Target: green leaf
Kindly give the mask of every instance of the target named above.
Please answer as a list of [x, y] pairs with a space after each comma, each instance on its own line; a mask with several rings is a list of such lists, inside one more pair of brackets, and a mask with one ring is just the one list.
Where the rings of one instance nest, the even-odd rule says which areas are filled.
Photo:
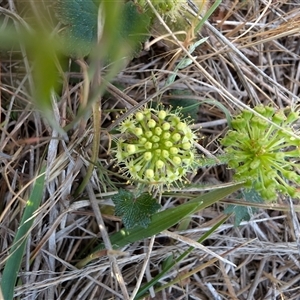
[[191, 54], [194, 52], [197, 47], [203, 43], [205, 43], [208, 39], [210, 37], [205, 37], [197, 41], [189, 47], [189, 51], [187, 51]]
[[[58, 69], [61, 62], [59, 41], [47, 32], [42, 30], [30, 31], [22, 27], [18, 31], [16, 27], [11, 26], [4, 30], [0, 30], [0, 38], [1, 42], [0, 49], [8, 49], [13, 46], [14, 50], [20, 49], [20, 45], [25, 46], [28, 60], [29, 60], [32, 73], [27, 76], [29, 79], [27, 83], [31, 92], [32, 100], [36, 106], [42, 113], [52, 127], [56, 129], [61, 135], [65, 136], [66, 134], [59, 124], [54, 116], [51, 99], [55, 91], [60, 88], [61, 77]], [[31, 81], [31, 76], [32, 74], [33, 81]]]
[[23, 32], [24, 40], [26, 36], [26, 44], [28, 52], [28, 56], [32, 61], [33, 68], [32, 69], [32, 76], [34, 81], [32, 93], [34, 103], [44, 116], [52, 127], [58, 131], [61, 135], [66, 136], [65, 131], [61, 128], [54, 115], [52, 104], [54, 97], [55, 91], [59, 89], [61, 84], [61, 77], [59, 71], [61, 60], [61, 54], [60, 56], [58, 41], [53, 37], [49, 37], [48, 32], [43, 31], [30, 34]]
[[39, 176], [36, 181], [30, 196], [27, 202], [20, 224], [19, 228], [16, 234], [14, 239], [13, 244], [10, 250], [9, 255], [4, 268], [1, 284], [2, 293], [5, 300], [13, 300], [14, 289], [17, 277], [21, 264], [28, 236], [35, 218], [34, 217], [37, 210], [38, 209], [43, 196], [44, 185], [45, 179], [45, 166], [41, 171]]
[[[149, 27], [152, 20], [148, 14], [139, 12], [135, 4], [131, 1], [124, 3], [118, 3], [118, 9], [113, 8], [111, 3], [107, 4], [106, 1], [78, 0], [57, 0], [55, 10], [56, 18], [65, 26], [61, 35], [64, 41], [64, 47], [67, 55], [75, 57], [83, 57], [89, 55], [93, 48], [97, 44], [98, 27], [98, 15], [99, 3], [104, 2], [103, 10], [105, 22], [103, 35], [105, 44], [103, 44], [102, 53], [97, 53], [109, 61], [115, 61], [123, 56], [118, 57], [119, 53], [124, 51], [133, 54], [138, 52], [141, 47], [141, 42], [145, 41], [149, 33]], [[99, 21], [101, 21], [101, 16], [99, 16]]]
[[221, 102], [211, 99], [207, 98], [207, 99], [201, 101], [201, 103], [206, 103], [212, 106], [216, 106], [224, 113], [227, 120], [227, 123], [230, 127], [231, 125], [231, 116], [230, 112]]
[[[197, 100], [192, 99], [188, 98], [188, 96], [191, 96], [191, 92], [187, 90], [172, 90], [171, 94], [171, 98], [169, 102], [173, 107], [174, 109], [179, 108], [181, 108], [181, 114], [185, 117], [190, 117], [194, 122], [197, 118], [197, 114], [200, 104], [201, 103]], [[173, 98], [172, 100], [172, 95], [175, 96], [180, 96], [180, 98]], [[187, 96], [187, 97], [186, 99], [185, 96]]]
[[255, 189], [243, 189], [242, 191], [241, 189], [242, 196], [246, 201], [248, 203], [264, 203], [264, 201], [261, 197], [257, 192]]
[[135, 199], [133, 193], [125, 190], [121, 189], [118, 194], [113, 196], [112, 199], [115, 204], [115, 214], [121, 217], [125, 227], [128, 229], [138, 226], [146, 227], [149, 225], [152, 215], [159, 210], [161, 206], [157, 203], [155, 199], [151, 197], [151, 195], [147, 193], [141, 195]]
[[92, 48], [95, 44], [97, 40], [97, 20], [98, 8], [92, 0], [57, 0], [55, 7], [55, 13], [57, 18], [61, 23], [65, 25], [62, 34], [65, 50], [67, 55], [78, 57], [83, 57], [89, 54]]
[[[229, 214], [233, 213], [235, 214], [234, 227], [238, 227], [242, 221], [249, 221], [252, 215], [257, 212], [257, 208], [254, 207], [249, 205], [245, 206], [239, 205], [229, 205], [224, 211], [225, 214]], [[242, 194], [241, 197], [245, 198], [245, 203], [264, 203], [264, 201], [254, 189], [250, 189], [252, 190], [242, 190]]]
[[242, 221], [249, 221], [252, 213], [253, 213], [252, 207], [236, 205], [229, 205], [224, 211], [225, 214], [229, 214], [234, 213], [235, 216], [234, 221], [234, 226], [237, 227], [239, 226]]
[[124, 7], [120, 29], [120, 35], [122, 39], [125, 43], [129, 43], [133, 51], [133, 55], [136, 55], [141, 49], [141, 43], [145, 41], [149, 36], [149, 28], [152, 20], [149, 14], [145, 13], [140, 13], [137, 8], [137, 6], [131, 1], [126, 3]]

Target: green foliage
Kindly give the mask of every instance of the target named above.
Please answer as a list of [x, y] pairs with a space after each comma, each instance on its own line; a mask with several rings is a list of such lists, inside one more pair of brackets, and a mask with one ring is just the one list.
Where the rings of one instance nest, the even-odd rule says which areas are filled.
[[294, 137], [293, 125], [299, 118], [299, 112], [291, 111], [287, 112], [281, 110], [277, 111], [273, 107], [260, 105], [254, 108], [255, 113], [245, 109], [231, 121], [232, 128], [221, 141], [225, 151], [228, 156], [228, 166], [235, 170], [235, 179], [239, 181], [246, 181], [246, 185], [250, 188], [253, 187], [265, 200], [276, 200], [278, 192], [293, 197], [300, 197], [300, 194], [296, 188], [289, 183], [300, 184], [300, 178], [298, 172], [300, 165], [298, 159], [300, 155], [300, 138]]
[[[212, 5], [210, 5], [207, 11], [204, 15], [200, 22], [199, 22], [195, 28], [195, 33], [196, 33], [201, 29], [204, 24], [214, 12], [219, 6], [222, 2], [222, 0], [217, 0], [213, 2]], [[211, 1], [206, 1], [209, 2]]]
[[20, 225], [14, 239], [13, 244], [10, 250], [8, 259], [5, 265], [2, 277], [1, 284], [2, 293], [5, 300], [13, 300], [14, 289], [17, 277], [21, 264], [27, 240], [29, 234], [35, 218], [34, 217], [42, 199], [44, 187], [45, 177], [45, 166], [41, 171], [39, 176], [34, 184], [33, 189], [30, 196], [28, 200], [21, 220]]
[[[169, 102], [175, 110], [177, 108], [181, 108], [181, 110], [180, 111], [184, 118], [190, 117], [192, 121], [198, 120], [197, 119], [197, 115], [200, 104], [201, 103], [197, 100], [186, 98], [184, 97], [192, 94], [189, 90], [172, 90], [171, 94], [171, 98]], [[176, 98], [172, 98], [172, 96], [176, 96], [178, 97]], [[179, 95], [180, 98], [178, 98]]]
[[224, 211], [225, 214], [229, 214], [234, 213], [235, 217], [234, 226], [238, 227], [242, 221], [249, 221], [252, 215], [257, 212], [257, 208], [253, 206], [251, 206], [251, 203], [255, 204], [256, 203], [263, 203], [263, 199], [259, 196], [259, 194], [253, 189], [249, 190], [242, 190], [242, 194], [240, 198], [243, 197], [245, 200], [245, 206], [243, 205], [229, 205]]
[[160, 209], [161, 206], [158, 204], [154, 198], [152, 198], [150, 194], [146, 193], [141, 194], [139, 197], [135, 198], [133, 193], [125, 190], [121, 189], [118, 194], [114, 195], [112, 199], [115, 205], [115, 214], [121, 217], [124, 224], [125, 228], [130, 229], [136, 226], [141, 226], [145, 228], [148, 226], [151, 220], [151, 216]]
[[64, 51], [68, 54], [72, 56], [78, 57], [82, 57], [88, 55], [93, 47], [97, 41], [97, 20], [98, 8], [95, 3], [91, 0], [57, 0], [55, 7], [55, 12], [57, 19], [66, 26], [62, 33], [62, 38], [64, 46]]
[[[167, 209], [153, 214], [150, 222], [146, 229], [142, 226], [136, 226], [130, 229], [123, 229], [118, 232], [111, 235], [110, 239], [114, 249], [119, 249], [126, 246], [127, 244], [136, 242], [160, 233], [164, 230], [168, 229], [176, 224], [186, 217], [209, 206], [237, 190], [243, 186], [242, 184], [238, 183], [223, 188], [217, 189], [196, 197], [186, 203], [176, 207]], [[104, 244], [101, 244], [94, 249], [92, 253], [78, 263], [76, 267], [81, 268], [94, 259], [98, 251], [104, 248]]]
[[224, 106], [221, 102], [211, 99], [208, 98], [201, 101], [202, 102], [208, 104], [212, 106], [215, 106], [219, 108], [221, 112], [223, 112], [225, 115], [227, 122], [228, 125], [231, 126], [231, 116], [230, 112], [227, 107]]
[[[193, 61], [190, 57], [186, 56], [184, 56], [179, 62], [176, 66], [173, 73], [169, 75], [166, 81], [166, 86], [170, 85], [175, 81], [178, 71], [183, 69], [187, 67], [193, 63]], [[192, 54], [198, 46], [205, 42], [208, 38], [203, 38], [190, 45], [188, 50], [189, 54]]]
[[[107, 4], [104, 0], [97, 3], [91, 0], [58, 0], [55, 9], [57, 19], [65, 25], [61, 35], [64, 42], [64, 50], [66, 54], [75, 57], [83, 57], [89, 55], [97, 43], [98, 33], [98, 28], [103, 21], [103, 34], [106, 45], [103, 45], [102, 52], [100, 56], [104, 57], [107, 61], [114, 61], [117, 57], [116, 52], [125, 49], [130, 56], [139, 51], [141, 46], [141, 42], [145, 40], [148, 36], [148, 32], [151, 21], [149, 14], [140, 14], [135, 4], [131, 1], [126, 3], [122, 2], [118, 2], [117, 9], [113, 9], [112, 4]], [[113, 40], [114, 48], [110, 47], [110, 51], [107, 51], [107, 41]], [[104, 3], [104, 7], [98, 5]], [[105, 39], [108, 34], [109, 39]], [[108, 32], [104, 30], [109, 28]], [[101, 34], [99, 36], [101, 40]]]
[[32, 93], [32, 101], [39, 110], [43, 113], [50, 125], [58, 131], [61, 135], [65, 135], [65, 132], [59, 126], [53, 113], [52, 102], [53, 101], [55, 92], [59, 89], [61, 82], [61, 75], [58, 69], [61, 63], [61, 55], [59, 43], [54, 37], [50, 37], [46, 32], [38, 32], [27, 36], [29, 37], [26, 42], [28, 54], [33, 66], [32, 73], [33, 80]]
[[131, 1], [126, 3], [122, 14], [120, 36], [121, 41], [124, 43], [129, 44], [133, 51], [133, 55], [137, 55], [139, 51], [143, 48], [141, 43], [145, 41], [149, 36], [150, 27], [152, 22], [152, 19], [149, 14], [145, 13], [143, 14], [139, 12], [136, 6]]
[[44, 115], [51, 126], [57, 130], [60, 134], [65, 135], [65, 132], [61, 129], [54, 116], [52, 106], [53, 93], [59, 88], [61, 79], [58, 68], [60, 64], [61, 54], [61, 48], [60, 41], [54, 36], [50, 36], [48, 32], [42, 30], [38, 31], [34, 31], [23, 23], [18, 30], [14, 25], [12, 25], [4, 30], [0, 30], [0, 40], [1, 38], [0, 50], [3, 49], [7, 50], [12, 48], [16, 51], [21, 51], [21, 45], [25, 50], [26, 56], [25, 60], [29, 60], [28, 65], [32, 67], [32, 72], [28, 74], [29, 82], [29, 86], [32, 98], [31, 99], [33, 103]]

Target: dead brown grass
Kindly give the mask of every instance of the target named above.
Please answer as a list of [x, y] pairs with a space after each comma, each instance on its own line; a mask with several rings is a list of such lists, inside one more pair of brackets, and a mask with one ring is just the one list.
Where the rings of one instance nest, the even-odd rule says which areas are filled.
[[[143, 51], [114, 80], [115, 86], [109, 84], [108, 93], [102, 100], [101, 113], [101, 142], [98, 155], [99, 168], [94, 168], [86, 190], [74, 199], [74, 193], [84, 177], [93, 156], [92, 142], [95, 135], [92, 116], [82, 120], [68, 132], [69, 140], [63, 140], [58, 135], [32, 107], [28, 84], [29, 76], [21, 56], [9, 52], [1, 54], [0, 92], [1, 106], [0, 156], [1, 164], [0, 187], [0, 228], [1, 232], [0, 249], [0, 268], [2, 269], [21, 217], [24, 204], [29, 194], [32, 182], [42, 162], [47, 160], [47, 185], [42, 205], [30, 234], [18, 285], [14, 295], [20, 299], [130, 299], [139, 277], [145, 282], [160, 272], [164, 260], [171, 254], [177, 255], [188, 248], [188, 244], [184, 242], [184, 237], [196, 240], [220, 220], [226, 203], [238, 203], [234, 196], [193, 216], [185, 229], [178, 232], [183, 238], [178, 240], [168, 237], [163, 233], [155, 238], [130, 245], [121, 250], [124, 255], [103, 256], [82, 269], [75, 269], [76, 262], [90, 252], [97, 243], [109, 233], [119, 230], [120, 224], [105, 204], [111, 204], [110, 197], [115, 191], [114, 184], [122, 182], [117, 177], [111, 158], [109, 133], [123, 117], [154, 98], [160, 98], [163, 103], [169, 103], [169, 90], [164, 87], [168, 74], [174, 72], [165, 48], [155, 45], [148, 51]], [[200, 101], [199, 117], [194, 126], [201, 129], [201, 146], [214, 155], [218, 150], [218, 139], [226, 128], [226, 118], [220, 108], [204, 101], [208, 99], [221, 103], [233, 114], [243, 107], [252, 107], [258, 103], [271, 104], [280, 108], [298, 105], [300, 88], [300, 41], [299, 37], [300, 19], [300, 4], [295, 1], [277, 1], [249, 0], [245, 1], [224, 1], [201, 32], [201, 36], [209, 37], [208, 41], [199, 47], [191, 65], [178, 73], [171, 89], [188, 90], [192, 96], [185, 96]], [[171, 281], [171, 285], [156, 293], [150, 290], [153, 299], [236, 299], [243, 300], [300, 299], [300, 270], [299, 257], [300, 246], [299, 203], [286, 199], [278, 199], [278, 205], [266, 204], [261, 206], [259, 212], [235, 229], [231, 218], [207, 239], [204, 245], [233, 264], [225, 263], [209, 255], [202, 249], [196, 249], [160, 281], [161, 286]], [[65, 74], [69, 80], [59, 95], [53, 98], [55, 116], [62, 126], [67, 125], [75, 116], [87, 90], [82, 72], [74, 73]], [[230, 180], [230, 175], [224, 166], [201, 170], [193, 179], [194, 183], [207, 182], [211, 184], [219, 184]], [[183, 199], [164, 197], [163, 202], [166, 207], [179, 204]], [[13, 1], [1, 5], [15, 14], [10, 5]], [[119, 111], [126, 108], [128, 112], [120, 116]]]

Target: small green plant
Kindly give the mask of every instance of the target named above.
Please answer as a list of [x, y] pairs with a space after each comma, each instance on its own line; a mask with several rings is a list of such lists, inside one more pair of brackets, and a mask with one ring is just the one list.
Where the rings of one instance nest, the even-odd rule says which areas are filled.
[[253, 109], [266, 119], [263, 119], [247, 109], [243, 111], [231, 121], [232, 128], [221, 141], [222, 144], [228, 157], [228, 166], [235, 171], [234, 178], [239, 181], [245, 181], [245, 186], [250, 188], [252, 187], [266, 200], [276, 200], [278, 192], [293, 197], [299, 197], [300, 195], [296, 187], [290, 184], [300, 184], [300, 177], [297, 172], [300, 166], [299, 162], [300, 152], [300, 138], [295, 138], [292, 126], [299, 118], [299, 113], [294, 111], [285, 112], [281, 110], [277, 112], [274, 107], [260, 105]]
[[197, 165], [195, 162], [196, 152], [194, 144], [197, 139], [196, 134], [189, 128], [187, 119], [181, 119], [179, 111], [171, 112], [166, 109], [159, 109], [145, 108], [130, 116], [121, 123], [119, 129], [123, 136], [116, 140], [117, 148], [116, 153], [116, 157], [119, 164], [124, 166], [121, 171], [129, 176], [131, 180], [148, 184], [152, 188], [157, 188], [161, 190], [165, 186], [170, 187], [171, 185], [186, 181], [186, 176], [188, 172], [194, 171]]

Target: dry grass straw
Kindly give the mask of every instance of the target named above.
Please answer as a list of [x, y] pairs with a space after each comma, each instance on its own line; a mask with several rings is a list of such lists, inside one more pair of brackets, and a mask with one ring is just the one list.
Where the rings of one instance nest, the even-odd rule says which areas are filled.
[[[25, 71], [22, 60], [9, 53], [1, 57], [1, 79], [0, 90], [1, 108], [0, 157], [1, 161], [0, 206], [1, 217], [0, 264], [2, 269], [19, 222], [24, 204], [30, 192], [30, 185], [42, 161], [47, 160], [47, 185], [43, 202], [30, 235], [18, 286], [14, 294], [22, 299], [129, 299], [135, 289], [143, 264], [145, 275], [141, 277], [145, 282], [160, 272], [161, 264], [171, 253], [177, 255], [188, 248], [187, 239], [196, 240], [221, 219], [226, 200], [192, 217], [188, 229], [175, 233], [182, 238], [175, 239], [163, 233], [154, 239], [129, 245], [123, 249], [120, 256], [113, 255], [107, 234], [120, 229], [120, 224], [102, 207], [102, 215], [98, 209], [100, 203], [110, 203], [109, 197], [114, 190], [109, 180], [117, 182], [111, 160], [109, 129], [113, 129], [120, 120], [154, 98], [161, 98], [162, 102], [168, 102], [168, 89], [189, 90], [193, 96], [185, 96], [198, 100], [201, 104], [195, 127], [202, 127], [200, 144], [213, 154], [218, 150], [218, 139], [226, 129], [226, 117], [220, 109], [205, 102], [207, 98], [223, 103], [233, 114], [243, 107], [250, 107], [260, 103], [271, 104], [280, 108], [297, 105], [300, 88], [299, 40], [300, 16], [300, 4], [284, 1], [251, 0], [247, 1], [224, 1], [201, 32], [202, 36], [209, 37], [208, 41], [199, 47], [191, 65], [177, 74], [177, 78], [171, 87], [165, 87], [167, 76], [173, 72], [169, 65], [170, 59], [164, 48], [154, 45], [149, 51], [145, 51], [114, 79], [115, 83], [123, 86], [122, 92], [110, 84], [108, 88], [110, 95], [102, 98], [101, 141], [98, 157], [99, 168], [95, 168], [86, 190], [79, 198], [73, 200], [72, 195], [84, 176], [92, 158], [93, 117], [83, 120], [68, 133], [69, 141], [61, 140], [40, 115], [33, 111], [27, 85], [30, 75]], [[174, 283], [155, 295], [155, 299], [299, 299], [300, 268], [299, 259], [299, 205], [284, 199], [278, 199], [279, 211], [266, 204], [249, 222], [242, 222], [239, 228], [234, 228], [232, 218], [220, 228], [202, 245], [227, 260], [223, 261], [214, 258], [199, 246], [185, 260], [160, 281], [161, 284]], [[86, 89], [81, 73], [71, 74], [67, 77], [79, 78], [79, 82], [64, 86], [61, 95], [53, 100], [55, 116], [62, 126], [66, 125], [76, 113]], [[199, 171], [192, 181], [219, 184], [230, 180], [230, 173], [223, 166]], [[93, 263], [79, 270], [74, 267], [79, 258], [89, 254], [100, 238], [105, 240], [108, 252]], [[164, 197], [164, 208], [180, 204], [185, 198]], [[118, 111], [125, 108], [129, 111], [120, 116]], [[3, 7], [10, 10], [10, 6], [4, 2]], [[234, 197], [226, 201], [236, 203]], [[146, 256], [148, 264], [144, 263]]]

